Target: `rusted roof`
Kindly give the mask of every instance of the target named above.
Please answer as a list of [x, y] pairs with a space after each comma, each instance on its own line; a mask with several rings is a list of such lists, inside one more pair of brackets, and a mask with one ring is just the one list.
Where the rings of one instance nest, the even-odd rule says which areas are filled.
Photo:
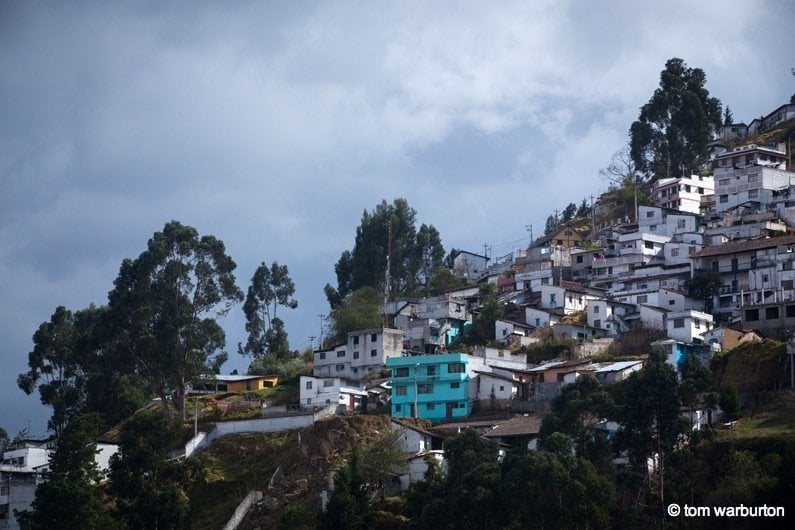
[[537, 435], [540, 431], [543, 415], [538, 414], [528, 415], [516, 416], [495, 426], [496, 427], [482, 436], [488, 438], [499, 438], [519, 436], [528, 436]]
[[783, 245], [791, 245], [795, 244], [795, 236], [781, 236], [779, 237], [769, 238], [741, 241], [731, 242], [706, 248], [692, 255], [697, 258], [721, 255], [725, 255], [762, 249], [776, 247]]

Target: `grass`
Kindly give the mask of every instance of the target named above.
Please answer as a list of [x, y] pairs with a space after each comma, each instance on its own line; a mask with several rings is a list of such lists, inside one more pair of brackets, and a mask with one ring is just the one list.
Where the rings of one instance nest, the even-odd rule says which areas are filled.
[[779, 437], [784, 438], [795, 437], [795, 392], [789, 391], [772, 394], [768, 399], [749, 403], [742, 409], [742, 415], [732, 430], [721, 430], [718, 435], [720, 439], [731, 440], [739, 438], [750, 438]]
[[193, 528], [200, 529], [209, 529], [222, 528], [242, 498], [251, 490], [267, 490], [269, 481], [278, 467], [292, 461], [297, 456], [297, 431], [287, 431], [278, 433], [256, 433], [223, 438], [215, 442], [210, 448], [199, 455], [197, 459], [202, 468], [203, 480], [195, 485], [189, 494], [192, 506]]

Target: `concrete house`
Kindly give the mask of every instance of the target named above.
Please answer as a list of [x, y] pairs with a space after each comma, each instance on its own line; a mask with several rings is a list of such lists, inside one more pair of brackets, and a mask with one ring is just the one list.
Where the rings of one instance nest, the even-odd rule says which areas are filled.
[[393, 417], [416, 417], [433, 420], [464, 418], [470, 415], [472, 408], [469, 385], [471, 377], [470, 356], [466, 354], [456, 353], [394, 357], [387, 359], [386, 366], [391, 370], [390, 383], [392, 390], [392, 398], [391, 413]]
[[714, 182], [711, 176], [690, 175], [690, 177], [674, 178], [664, 178], [656, 181], [652, 190], [652, 197], [657, 206], [698, 214], [701, 207], [701, 200], [704, 195], [710, 195], [714, 193]]
[[377, 376], [381, 371], [387, 359], [401, 356], [403, 351], [403, 334], [401, 330], [386, 328], [375, 328], [350, 332], [345, 343], [329, 350], [319, 350], [314, 352], [314, 362], [313, 375], [317, 377], [337, 377], [358, 380], [364, 380]]

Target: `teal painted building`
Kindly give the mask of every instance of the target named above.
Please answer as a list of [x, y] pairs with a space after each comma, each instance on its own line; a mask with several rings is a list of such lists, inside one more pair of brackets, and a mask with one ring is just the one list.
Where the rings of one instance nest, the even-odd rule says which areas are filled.
[[385, 365], [391, 370], [390, 384], [391, 388], [391, 413], [393, 417], [403, 418], [414, 417], [437, 421], [464, 418], [470, 415], [472, 406], [469, 397], [469, 355], [459, 353], [424, 355], [388, 358]]

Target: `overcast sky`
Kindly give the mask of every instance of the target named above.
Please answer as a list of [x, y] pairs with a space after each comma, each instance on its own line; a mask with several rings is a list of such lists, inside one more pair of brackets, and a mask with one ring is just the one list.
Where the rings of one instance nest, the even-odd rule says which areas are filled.
[[[138, 256], [153, 233], [173, 218], [223, 240], [237, 265], [238, 285], [245, 290], [258, 263], [277, 261], [288, 266], [297, 288], [298, 310], [282, 312], [293, 349], [302, 349], [321, 332], [318, 315], [328, 312], [322, 286], [335, 281], [333, 263], [351, 244], [363, 211], [404, 196], [423, 222], [437, 226], [445, 246], [500, 256], [528, 244], [528, 224], [538, 236], [549, 213], [607, 188], [597, 173], [626, 142], [628, 127], [657, 86], [665, 62], [674, 56], [706, 71], [708, 91], [731, 107], [735, 120], [747, 122], [788, 102], [795, 89], [792, 27], [795, 11], [791, 0], [726, 1], [340, 2], [113, 2], [43, 2], [0, 0], [0, 396], [0, 425], [12, 435], [29, 424], [32, 435], [44, 435], [50, 411], [17, 388], [16, 376], [25, 370], [34, 330], [61, 304], [73, 309], [105, 303], [122, 258]], [[224, 371], [248, 366], [234, 350], [244, 336], [242, 308], [236, 307], [224, 321], [231, 360]]]

